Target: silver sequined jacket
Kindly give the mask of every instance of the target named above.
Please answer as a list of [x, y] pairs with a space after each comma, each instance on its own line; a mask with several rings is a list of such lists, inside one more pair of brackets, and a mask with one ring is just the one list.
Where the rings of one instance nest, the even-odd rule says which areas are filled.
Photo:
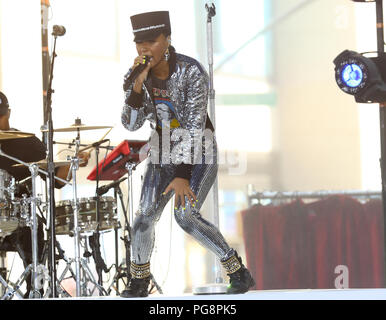
[[[170, 150], [174, 157], [172, 161], [188, 163], [193, 163], [198, 159], [196, 154], [190, 153], [185, 151], [190, 149], [199, 150], [202, 144], [202, 134], [206, 126], [209, 78], [207, 73], [203, 67], [199, 62], [192, 58], [181, 54], [175, 53], [173, 61], [170, 65], [172, 70], [170, 76], [166, 81], [167, 89], [175, 109], [176, 117], [181, 126], [182, 130], [178, 128], [171, 129], [171, 143]], [[153, 129], [157, 126], [156, 109], [152, 96], [151, 77], [146, 80], [143, 85], [143, 92], [142, 105], [139, 109], [129, 105], [128, 102], [132, 89], [134, 83], [126, 83], [131, 71], [131, 68], [124, 78], [125, 102], [121, 116], [121, 120], [124, 127], [130, 131], [135, 131], [143, 126], [145, 120], [149, 120]]]

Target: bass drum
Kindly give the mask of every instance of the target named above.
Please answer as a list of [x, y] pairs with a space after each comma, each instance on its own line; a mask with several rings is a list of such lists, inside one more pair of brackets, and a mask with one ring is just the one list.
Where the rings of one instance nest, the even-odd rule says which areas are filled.
[[[78, 200], [79, 208], [79, 214], [78, 225], [81, 234], [91, 234], [97, 230], [96, 209], [96, 197], [91, 197], [89, 198], [81, 198]], [[56, 215], [55, 222], [56, 235], [74, 235], [74, 217], [72, 205], [73, 201], [71, 200], [62, 200], [56, 205], [55, 214]], [[99, 197], [99, 231], [104, 232], [109, 231], [119, 225], [117, 216], [115, 212], [116, 206], [116, 202], [114, 197]]]

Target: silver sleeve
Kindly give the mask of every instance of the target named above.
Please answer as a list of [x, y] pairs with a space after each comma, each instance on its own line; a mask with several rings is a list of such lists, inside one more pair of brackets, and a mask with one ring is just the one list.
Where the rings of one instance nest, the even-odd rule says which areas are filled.
[[[132, 82], [125, 91], [124, 95], [125, 101], [121, 115], [121, 121], [123, 125], [127, 130], [131, 131], [135, 131], [142, 127], [146, 119], [146, 109], [144, 105], [138, 109], [128, 105], [127, 101], [131, 94], [133, 86]], [[126, 82], [131, 70], [125, 75], [124, 82]]]

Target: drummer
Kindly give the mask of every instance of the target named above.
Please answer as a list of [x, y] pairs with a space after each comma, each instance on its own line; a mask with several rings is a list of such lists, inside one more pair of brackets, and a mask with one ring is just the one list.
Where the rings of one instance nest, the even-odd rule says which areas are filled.
[[[25, 138], [1, 140], [1, 148], [4, 153], [25, 162], [36, 162], [46, 158], [46, 146], [35, 136]], [[12, 234], [0, 239], [0, 250], [5, 251], [17, 251], [23, 262], [25, 268], [32, 263], [32, 255], [31, 232], [30, 227], [19, 227]], [[5, 157], [0, 156], [0, 169], [5, 170], [18, 182], [27, 178], [32, 175], [28, 168], [23, 166], [19, 167], [12, 166], [17, 162]], [[11, 112], [7, 98], [4, 93], [0, 92], [0, 130], [7, 130], [17, 131], [17, 129], [11, 128], [9, 121]], [[38, 258], [41, 259], [44, 245], [43, 220], [38, 216]], [[29, 195], [31, 188], [31, 179], [26, 182], [18, 185], [15, 196], [19, 197], [24, 193]], [[55, 176], [66, 180], [70, 166], [63, 166], [55, 169]], [[89, 153], [82, 153], [78, 155], [81, 160], [79, 166], [86, 166], [89, 158]], [[28, 298], [31, 287], [31, 275], [26, 278], [27, 290], [23, 298]], [[55, 188], [62, 188], [64, 184], [55, 179]], [[41, 177], [45, 180], [45, 174]]]

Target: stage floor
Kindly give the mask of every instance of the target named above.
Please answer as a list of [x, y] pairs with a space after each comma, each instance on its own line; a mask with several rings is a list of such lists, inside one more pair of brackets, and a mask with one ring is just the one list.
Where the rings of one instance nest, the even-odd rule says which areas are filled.
[[310, 289], [288, 290], [256, 290], [248, 292], [244, 294], [234, 295], [217, 294], [209, 295], [204, 295], [184, 294], [180, 296], [158, 295], [151, 295], [146, 298], [136, 298], [128, 299], [111, 296], [100, 296], [78, 297], [55, 299], [46, 299], [49, 300], [149, 300], [220, 300], [386, 300], [386, 289], [382, 288], [377, 289]]

